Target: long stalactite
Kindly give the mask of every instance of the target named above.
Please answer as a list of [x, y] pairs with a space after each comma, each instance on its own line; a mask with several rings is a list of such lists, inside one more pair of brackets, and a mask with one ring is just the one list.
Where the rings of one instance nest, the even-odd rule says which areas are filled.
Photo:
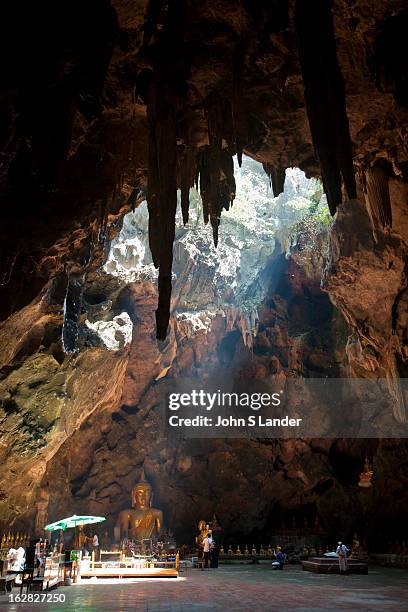
[[149, 210], [149, 241], [154, 265], [159, 268], [158, 287], [159, 291], [158, 306], [156, 312], [156, 328], [157, 338], [162, 340], [166, 338], [170, 314], [172, 279], [173, 245], [175, 233], [175, 220], [177, 204], [177, 114], [182, 103], [183, 73], [183, 2], [171, 2], [168, 6], [166, 26], [153, 52], [153, 75], [148, 94], [147, 105], [147, 114], [149, 126], [148, 206]]
[[285, 174], [286, 170], [285, 168], [279, 167], [273, 164], [268, 163], [264, 163], [263, 166], [265, 172], [269, 177], [270, 185], [272, 188], [274, 197], [276, 197], [284, 191]]
[[356, 185], [352, 157], [352, 151], [346, 107], [344, 81], [338, 64], [332, 10], [332, 0], [315, 0], [312, 8], [309, 0], [296, 0], [295, 23], [301, 68], [303, 77], [306, 105], [313, 142], [321, 167], [323, 183], [331, 213], [334, 214], [338, 205], [342, 202], [342, 177], [349, 197], [356, 198]]

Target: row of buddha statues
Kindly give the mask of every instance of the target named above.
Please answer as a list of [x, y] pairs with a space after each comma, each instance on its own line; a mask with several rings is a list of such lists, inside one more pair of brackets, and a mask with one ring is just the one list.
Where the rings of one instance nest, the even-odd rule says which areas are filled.
[[12, 533], [9, 530], [8, 534], [4, 533], [1, 539], [1, 549], [17, 548], [21, 546], [24, 547], [28, 546], [31, 538], [30, 534], [20, 532]]
[[[275, 550], [270, 544], [264, 547], [261, 545], [258, 549], [254, 544], [250, 550], [248, 546], [242, 547], [238, 545], [234, 551], [233, 547], [230, 544], [226, 553], [223, 546], [221, 547], [220, 552], [220, 556], [230, 556], [228, 555], [241, 556], [241, 555], [248, 556], [271, 557], [275, 555]], [[321, 547], [308, 547], [304, 546], [302, 553], [305, 556], [315, 556], [322, 555], [326, 552], [330, 552], [329, 546], [324, 549]]]
[[238, 545], [234, 551], [230, 544], [226, 553], [223, 545], [220, 549], [220, 556], [231, 556], [229, 555], [240, 556], [242, 555], [247, 556], [251, 555], [252, 556], [270, 557], [274, 555], [274, 551], [271, 545], [265, 547], [261, 546], [258, 551], [255, 546], [252, 546], [251, 550], [249, 550], [248, 546], [242, 547]]
[[[275, 553], [275, 551], [272, 545], [262, 546], [262, 545], [258, 548], [253, 544], [250, 550], [248, 546], [242, 547], [238, 545], [234, 550], [231, 544], [226, 551], [222, 545], [220, 551], [220, 556], [242, 556], [272, 557]], [[309, 546], [305, 545], [300, 553], [304, 557], [320, 556], [326, 553], [331, 552], [336, 549], [336, 544], [331, 548], [328, 546]], [[356, 535], [355, 534], [350, 549], [350, 558], [357, 558], [364, 560], [368, 558], [367, 550], [365, 546], [361, 544]]]

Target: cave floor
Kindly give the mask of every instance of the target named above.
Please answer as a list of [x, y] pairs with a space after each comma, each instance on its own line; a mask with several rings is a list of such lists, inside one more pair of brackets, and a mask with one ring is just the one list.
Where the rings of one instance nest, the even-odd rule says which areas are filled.
[[[375, 611], [379, 610], [408, 611], [408, 570], [373, 567], [368, 575], [328, 576], [303, 572], [299, 566], [288, 567], [282, 572], [263, 566], [226, 566], [213, 570], [202, 571], [195, 570], [177, 579], [156, 579], [134, 580], [124, 583], [102, 581], [60, 588], [53, 593], [66, 595], [65, 603], [24, 604], [10, 603], [8, 595], [0, 595], [0, 607], [6, 606], [9, 611], [44, 609], [51, 611], [70, 612], [81, 608], [97, 612], [111, 611], [142, 610], [153, 612], [167, 612], [220, 610], [224, 611], [273, 610], [278, 609], [288, 611], [293, 610], [308, 612], [333, 609]], [[20, 592], [16, 588], [12, 591], [15, 595]]]

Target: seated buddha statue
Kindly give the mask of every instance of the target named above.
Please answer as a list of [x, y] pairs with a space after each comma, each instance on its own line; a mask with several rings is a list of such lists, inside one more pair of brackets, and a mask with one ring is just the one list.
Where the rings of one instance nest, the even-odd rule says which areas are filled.
[[152, 507], [152, 502], [153, 494], [151, 485], [146, 481], [143, 469], [140, 481], [133, 487], [131, 495], [132, 503], [132, 508], [124, 510], [119, 513], [114, 532], [115, 536], [115, 542], [120, 542], [125, 539], [140, 541], [146, 539], [156, 539], [162, 530], [163, 522], [163, 514], [161, 510]]

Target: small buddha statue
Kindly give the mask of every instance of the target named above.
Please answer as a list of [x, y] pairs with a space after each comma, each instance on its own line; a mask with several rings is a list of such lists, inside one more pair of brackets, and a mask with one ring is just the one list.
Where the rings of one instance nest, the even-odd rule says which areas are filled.
[[366, 458], [365, 460], [363, 472], [360, 473], [359, 479], [358, 486], [362, 488], [370, 488], [372, 485], [373, 471], [371, 466], [367, 457]]
[[160, 535], [163, 525], [163, 514], [161, 510], [152, 507], [152, 501], [153, 493], [151, 485], [146, 481], [143, 469], [140, 480], [133, 488], [131, 496], [132, 502], [132, 508], [121, 511], [118, 517], [115, 528], [115, 540], [118, 544], [124, 538], [136, 541], [141, 541], [145, 539], [155, 539]]

